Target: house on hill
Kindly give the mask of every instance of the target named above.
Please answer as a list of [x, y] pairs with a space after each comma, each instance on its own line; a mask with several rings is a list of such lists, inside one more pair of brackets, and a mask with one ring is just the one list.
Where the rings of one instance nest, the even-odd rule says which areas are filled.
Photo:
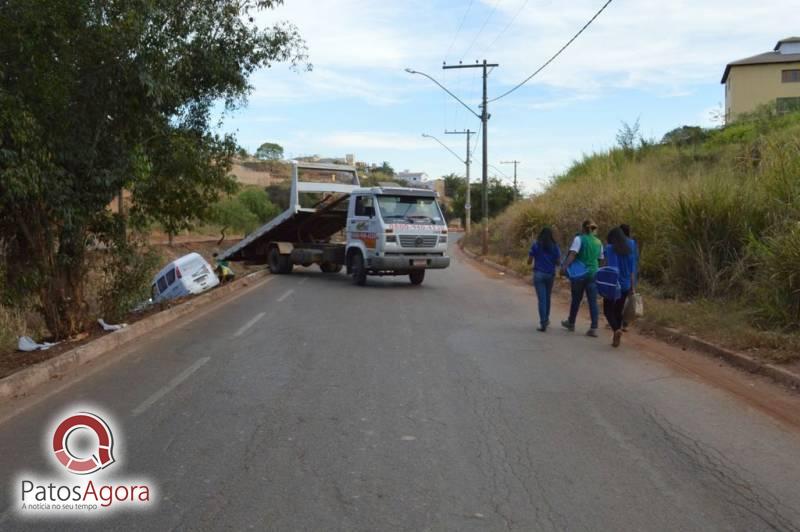
[[773, 51], [764, 53], [729, 63], [726, 67], [721, 82], [725, 87], [725, 114], [726, 122], [734, 121], [741, 114], [754, 111], [759, 105], [774, 103], [778, 112], [786, 112], [792, 110], [800, 110], [800, 37], [789, 37], [778, 42]]
[[403, 170], [405, 171], [395, 173], [395, 177], [406, 182], [410, 185], [419, 185], [424, 181], [428, 181], [428, 175], [423, 172], [411, 172], [408, 170]]

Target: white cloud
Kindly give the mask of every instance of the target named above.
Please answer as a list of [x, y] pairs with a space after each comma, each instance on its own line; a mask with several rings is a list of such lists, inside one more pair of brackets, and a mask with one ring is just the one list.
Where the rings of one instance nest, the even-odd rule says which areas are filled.
[[350, 132], [342, 131], [323, 136], [319, 140], [322, 145], [330, 148], [350, 150], [370, 150], [374, 149], [408, 151], [425, 149], [431, 147], [420, 137], [412, 135], [378, 132]]

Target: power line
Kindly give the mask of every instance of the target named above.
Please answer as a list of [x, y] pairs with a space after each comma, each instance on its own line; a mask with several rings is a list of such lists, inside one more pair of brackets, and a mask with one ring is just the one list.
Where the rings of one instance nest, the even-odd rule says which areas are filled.
[[523, 10], [528, 4], [529, 0], [524, 0], [524, 1], [509, 22], [505, 27], [495, 38], [489, 45], [486, 50], [490, 50], [496, 43], [510, 28], [514, 23]]
[[543, 70], [551, 63], [583, 33], [599, 16], [610, 4], [614, 0], [607, 0], [605, 3], [583, 27], [557, 52], [532, 74], [520, 83], [499, 96], [488, 101], [490, 102], [494, 102], [508, 95], [524, 85]]
[[496, 1], [491, 11], [485, 20], [479, 31], [468, 48], [462, 55], [462, 62], [474, 46], [478, 39], [481, 35], [496, 11], [500, 0], [496, 0]]
[[457, 30], [445, 55], [445, 61], [452, 50], [452, 48], [455, 43], [458, 36], [459, 35], [474, 2], [474, 0], [471, 0], [462, 18]]

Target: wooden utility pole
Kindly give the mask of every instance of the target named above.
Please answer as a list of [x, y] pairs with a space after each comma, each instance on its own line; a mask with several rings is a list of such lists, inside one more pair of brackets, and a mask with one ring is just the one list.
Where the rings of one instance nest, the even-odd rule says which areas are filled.
[[474, 68], [482, 68], [483, 87], [482, 96], [481, 114], [480, 117], [482, 125], [482, 204], [482, 254], [487, 256], [489, 235], [488, 226], [488, 123], [490, 116], [488, 109], [488, 103], [487, 84], [489, 69], [499, 66], [499, 64], [490, 64], [484, 59], [482, 63], [478, 62], [474, 64], [468, 65], [461, 64], [457, 65], [443, 65], [443, 69]]

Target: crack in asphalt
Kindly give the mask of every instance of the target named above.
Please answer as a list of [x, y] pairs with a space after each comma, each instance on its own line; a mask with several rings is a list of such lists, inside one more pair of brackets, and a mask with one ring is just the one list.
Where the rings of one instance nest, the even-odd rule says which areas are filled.
[[705, 444], [681, 430], [664, 417], [643, 408], [645, 413], [655, 426], [659, 428], [665, 440], [671, 443], [670, 447], [692, 467], [708, 475], [724, 495], [727, 502], [755, 517], [772, 530], [800, 531], [800, 527], [794, 524], [791, 519], [783, 515], [782, 511], [797, 512], [781, 502], [778, 498], [767, 489], [755, 486], [740, 475], [737, 471], [745, 471], [741, 465], [732, 463], [724, 454], [709, 444]]

